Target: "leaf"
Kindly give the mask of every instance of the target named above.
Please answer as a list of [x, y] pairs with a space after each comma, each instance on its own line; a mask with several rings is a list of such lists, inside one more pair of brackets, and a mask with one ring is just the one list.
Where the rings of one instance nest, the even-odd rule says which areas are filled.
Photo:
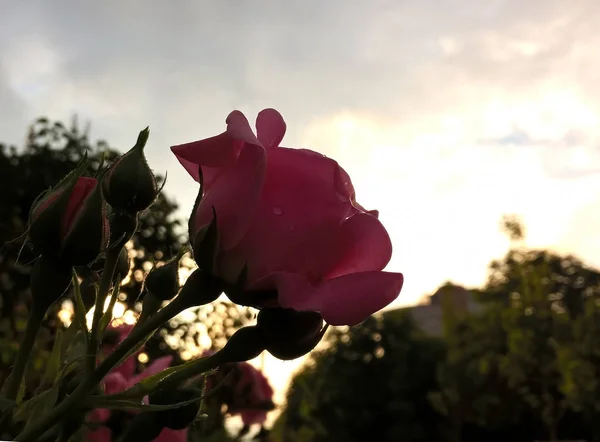
[[49, 384], [53, 385], [57, 380], [61, 365], [62, 359], [63, 340], [65, 333], [59, 328], [56, 333], [53, 348], [50, 356], [47, 362], [46, 369], [42, 378], [42, 384]]
[[63, 360], [64, 364], [68, 365], [72, 363], [85, 357], [87, 349], [87, 332], [78, 331], [73, 339], [69, 342], [67, 347], [64, 352]]
[[77, 323], [77, 328], [86, 333], [84, 333], [86, 345], [87, 347], [88, 336], [87, 332], [88, 332], [87, 324], [85, 314], [86, 316], [86, 311], [81, 294], [81, 289], [76, 272], [73, 269], [73, 283], [72, 283], [74, 291], [76, 304], [75, 307], [75, 323]]
[[162, 405], [144, 404], [141, 402], [115, 398], [111, 396], [91, 396], [86, 401], [86, 406], [93, 408], [123, 409], [145, 411], [161, 411], [180, 408], [199, 401], [202, 400], [200, 396], [192, 399], [174, 404], [166, 405]]
[[16, 399], [16, 404], [19, 405], [22, 401], [25, 395], [26, 388], [26, 384], [25, 379], [23, 379], [20, 384]]
[[47, 411], [55, 406], [58, 396], [58, 392], [59, 388], [57, 383], [56, 385], [25, 402], [20, 405], [15, 412], [14, 417], [14, 421], [26, 421], [25, 429], [22, 431], [25, 431], [38, 420], [37, 417], [47, 413]]
[[113, 395], [116, 398], [126, 398], [143, 397], [156, 390], [163, 381], [172, 374], [181, 370], [186, 364], [168, 368], [159, 373], [150, 376], [144, 379], [132, 387], [120, 393]]
[[[123, 392], [113, 395], [112, 397], [121, 399], [138, 397], [139, 398], [143, 397], [152, 392], [157, 390], [163, 382], [167, 380], [171, 375], [188, 368], [189, 365], [198, 361], [194, 360], [178, 366], [168, 368], [159, 373], [150, 376], [142, 380], [134, 386]], [[212, 374], [213, 370], [208, 371], [204, 374]]]
[[117, 300], [120, 288], [119, 284], [115, 284], [112, 292], [108, 308], [104, 313], [100, 320], [99, 327], [100, 327], [99, 332], [99, 336], [103, 336], [105, 331], [109, 324], [113, 316], [113, 310]]
[[66, 353], [77, 337], [77, 334], [80, 333], [78, 324], [74, 321], [63, 333], [63, 337], [60, 352], [61, 356], [61, 360], [65, 359]]
[[2, 413], [8, 410], [15, 405], [15, 402], [6, 398], [2, 396], [0, 396], [0, 413]]

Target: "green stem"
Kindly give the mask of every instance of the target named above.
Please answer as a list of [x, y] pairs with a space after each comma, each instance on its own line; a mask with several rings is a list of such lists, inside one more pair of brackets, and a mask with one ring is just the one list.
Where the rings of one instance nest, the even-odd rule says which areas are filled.
[[100, 381], [102, 378], [96, 381], [95, 375], [97, 352], [100, 338], [99, 327], [99, 323], [102, 316], [105, 300], [110, 288], [117, 263], [120, 249], [115, 248], [108, 251], [97, 295], [92, 323], [92, 327], [90, 339], [88, 345], [85, 366], [85, 377], [79, 386], [68, 397], [49, 413], [41, 417], [36, 425], [29, 430], [21, 433], [16, 439], [23, 442], [31, 441], [35, 441], [47, 431], [54, 426], [58, 424], [65, 414], [69, 412], [75, 405], [86, 397]]
[[169, 320], [181, 311], [186, 305], [186, 300], [182, 298], [178, 297], [138, 327], [135, 327], [129, 335], [113, 353], [112, 353], [93, 371], [91, 376], [86, 376], [80, 385], [61, 403], [49, 413], [41, 417], [35, 426], [17, 436], [16, 440], [23, 442], [33, 442], [53, 426], [57, 424], [60, 420], [89, 394], [93, 389], [110, 371], [116, 365], [143, 339], [155, 330], [163, 323]]
[[34, 345], [38, 333], [43, 321], [45, 315], [45, 311], [41, 311], [33, 305], [23, 339], [20, 343], [19, 348], [13, 369], [9, 377], [6, 382], [4, 395], [10, 400], [15, 401], [18, 395], [25, 372], [26, 367]]
[[164, 323], [171, 319], [183, 310], [186, 300], [177, 296], [173, 301], [160, 310], [152, 316], [147, 318], [144, 322], [138, 322], [131, 332], [122, 342], [117, 349], [101, 362], [94, 373], [93, 380], [96, 383], [100, 382], [137, 344], [157, 329]]
[[79, 402], [86, 397], [88, 393], [95, 387], [88, 380], [84, 379], [74, 391], [61, 403], [49, 413], [41, 417], [35, 426], [30, 429], [19, 434], [15, 439], [21, 442], [34, 442], [39, 440], [40, 436], [44, 435], [49, 430], [54, 426], [58, 424], [63, 417], [67, 413]]
[[214, 369], [227, 362], [224, 358], [225, 354], [221, 351], [219, 351], [210, 356], [198, 359], [192, 362], [188, 363], [186, 367], [174, 373], [166, 378], [160, 385], [160, 389], [173, 389], [178, 387], [183, 382], [195, 376]]
[[114, 248], [107, 252], [106, 259], [96, 299], [92, 323], [91, 335], [88, 345], [85, 371], [86, 369], [86, 377], [92, 377], [96, 367], [96, 361], [100, 338], [99, 324], [103, 313], [105, 300], [110, 290], [111, 285], [113, 281], [113, 275], [115, 271], [118, 260], [120, 249]]

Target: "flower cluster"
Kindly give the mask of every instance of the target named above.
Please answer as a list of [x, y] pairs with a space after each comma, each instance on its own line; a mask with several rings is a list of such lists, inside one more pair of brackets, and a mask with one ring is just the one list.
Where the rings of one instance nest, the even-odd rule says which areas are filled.
[[[185, 440], [187, 429], [202, 411], [202, 391], [189, 386], [189, 380], [221, 367], [217, 374], [208, 376], [207, 398], [214, 389], [230, 414], [239, 414], [246, 426], [265, 423], [266, 413], [273, 408], [273, 391], [265, 376], [246, 362], [266, 351], [283, 361], [300, 357], [314, 349], [330, 326], [355, 325], [394, 301], [403, 286], [403, 274], [383, 271], [391, 257], [393, 245], [375, 210], [367, 210], [359, 204], [349, 175], [337, 162], [314, 151], [280, 146], [287, 127], [280, 113], [269, 108], [257, 114], [255, 135], [243, 113], [234, 110], [226, 119], [227, 129], [219, 135], [171, 147], [175, 156], [200, 187], [189, 221], [190, 245], [198, 267], [180, 288], [178, 270], [182, 254], [147, 274], [141, 314], [135, 326], [110, 327], [111, 312], [102, 313], [109, 294], [114, 302], [121, 277], [128, 272], [123, 246], [136, 232], [139, 214], [154, 202], [160, 190], [143, 154], [150, 131], [142, 130], [134, 147], [107, 168], [101, 168], [95, 176], [83, 176], [87, 166], [85, 160], [57, 186], [39, 197], [31, 209], [28, 238], [40, 256], [32, 270], [31, 289], [34, 306], [12, 373], [2, 390], [3, 407], [11, 412], [7, 423], [20, 429], [15, 439], [25, 442], [43, 440], [67, 440], [84, 426], [87, 440], [104, 441], [115, 439], [114, 422], [118, 416], [128, 422], [119, 438], [124, 441]], [[136, 355], [155, 330], [187, 308], [213, 302], [224, 292], [234, 303], [259, 309], [256, 324], [236, 330], [222, 350], [173, 368], [171, 357], [159, 358], [137, 373]], [[67, 333], [76, 344], [74, 354], [65, 356], [62, 344], [53, 353], [52, 388], [22, 403], [23, 375], [36, 334], [48, 308], [62, 296], [73, 281], [77, 316]], [[95, 305], [90, 330], [85, 323], [86, 308]]]

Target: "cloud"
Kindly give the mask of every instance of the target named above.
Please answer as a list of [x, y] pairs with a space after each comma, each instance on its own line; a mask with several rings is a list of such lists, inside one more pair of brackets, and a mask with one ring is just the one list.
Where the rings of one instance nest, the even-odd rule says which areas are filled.
[[339, 160], [352, 173], [361, 203], [379, 209], [394, 241], [395, 255], [390, 267], [406, 274], [405, 302], [412, 302], [447, 278], [468, 284], [482, 283], [488, 260], [503, 253], [508, 244], [497, 228], [502, 213], [521, 212], [528, 224], [531, 243], [580, 252], [583, 238], [596, 228], [575, 213], [586, 213], [598, 194], [590, 184], [596, 182], [600, 164], [599, 149], [600, 89], [596, 73], [600, 70], [598, 12], [593, 0], [530, 2], [509, 1], [467, 2], [458, 7], [455, 1], [291, 1], [286, 2], [182, 1], [177, 4], [149, 1], [79, 3], [65, 0], [51, 3], [39, 0], [26, 5], [10, 0], [0, 21], [0, 97], [4, 105], [0, 122], [3, 140], [19, 142], [27, 122], [41, 114], [64, 119], [76, 112], [92, 122], [92, 133], [123, 149], [130, 147], [140, 129], [150, 124], [149, 161], [160, 172], [168, 171], [167, 191], [181, 203], [183, 216], [190, 209], [198, 186], [180, 170], [168, 146], [221, 133], [226, 115], [235, 107], [243, 110], [251, 121], [262, 107], [277, 107], [288, 121], [287, 146], [315, 148]]

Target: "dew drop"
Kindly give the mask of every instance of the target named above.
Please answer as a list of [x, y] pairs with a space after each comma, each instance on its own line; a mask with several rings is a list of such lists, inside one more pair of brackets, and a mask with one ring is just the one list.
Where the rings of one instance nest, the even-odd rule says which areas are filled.
[[281, 215], [283, 214], [283, 210], [279, 207], [274, 207], [273, 209], [273, 213], [276, 215]]

